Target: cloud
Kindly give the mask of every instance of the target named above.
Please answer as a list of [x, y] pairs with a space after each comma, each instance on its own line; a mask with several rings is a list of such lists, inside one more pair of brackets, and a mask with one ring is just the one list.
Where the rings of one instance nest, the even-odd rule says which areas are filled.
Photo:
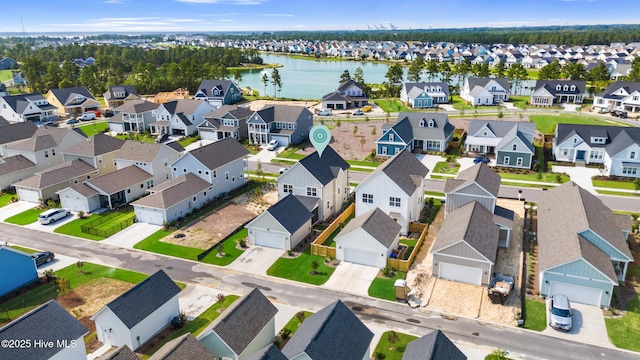
[[217, 4], [238, 5], [259, 5], [267, 0], [176, 0], [176, 1], [185, 3], [202, 4]]
[[102, 31], [105, 29], [110, 29], [110, 31], [122, 31], [126, 30], [131, 31], [186, 31], [193, 27], [194, 24], [200, 24], [204, 21], [199, 19], [185, 18], [147, 17], [139, 17], [141, 18], [130, 17], [110, 18], [103, 18], [93, 19], [89, 21], [72, 23], [54, 23], [46, 25], [48, 28], [65, 27], [75, 27], [83, 29], [96, 29], [96, 31]]

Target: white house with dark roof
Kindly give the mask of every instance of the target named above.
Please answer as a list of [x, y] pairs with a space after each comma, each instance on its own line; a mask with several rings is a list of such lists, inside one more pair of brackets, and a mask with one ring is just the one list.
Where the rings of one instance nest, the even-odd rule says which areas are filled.
[[[0, 339], [10, 339], [31, 340], [31, 347], [18, 347], [0, 346], [0, 359], [24, 360], [41, 359], [66, 360], [87, 360], [84, 336], [89, 333], [88, 329], [83, 325], [54, 300], [50, 300], [44, 304], [24, 314], [0, 328]], [[52, 341], [56, 346], [35, 346], [35, 340]], [[68, 346], [57, 346], [58, 342]]]
[[[285, 250], [292, 250], [307, 236], [311, 233], [313, 213], [294, 195], [290, 194], [281, 199], [276, 203], [260, 214], [245, 226], [248, 230], [248, 242], [253, 245], [257, 245]], [[315, 200], [316, 206], [319, 201], [317, 198], [307, 198]]]
[[506, 78], [466, 78], [462, 88], [460, 91], [460, 97], [471, 105], [496, 105], [509, 100], [510, 89], [508, 81]]
[[276, 345], [272, 343], [256, 352], [244, 360], [289, 360], [281, 351]]
[[480, 155], [495, 155], [495, 166], [522, 168], [531, 168], [533, 158], [535, 154], [535, 149], [533, 145], [533, 139], [536, 132], [534, 123], [517, 121], [502, 121], [470, 120], [465, 143], [465, 148], [467, 153]]
[[124, 145], [125, 141], [102, 133], [99, 133], [62, 151], [64, 161], [81, 160], [95, 168], [98, 176], [110, 173], [117, 169], [114, 160], [115, 155], [120, 149]]
[[369, 96], [363, 93], [363, 86], [351, 79], [349, 79], [338, 86], [337, 90], [322, 97], [322, 107], [325, 108], [340, 110], [352, 108], [356, 108], [364, 106], [368, 104]]
[[112, 109], [118, 107], [122, 105], [128, 101], [141, 99], [141, 97], [137, 94], [134, 85], [119, 85], [117, 86], [109, 86], [108, 91], [103, 94], [107, 107]]
[[404, 149], [422, 151], [433, 151], [444, 152], [452, 139], [455, 127], [449, 123], [448, 115], [444, 114], [417, 112], [403, 112], [399, 113], [395, 124], [383, 124], [382, 130], [382, 134], [376, 142], [376, 152], [378, 156], [392, 156], [400, 152]]
[[76, 116], [90, 110], [99, 110], [100, 104], [86, 87], [74, 87], [72, 88], [66, 88], [50, 89], [45, 96], [48, 102], [57, 108], [56, 113], [59, 116], [68, 116], [66, 115]]
[[237, 103], [243, 99], [243, 94], [240, 88], [236, 84], [229, 80], [203, 80], [200, 84], [194, 96], [194, 99], [205, 101], [214, 106], [215, 107]]
[[552, 296], [556, 294], [564, 294], [573, 302], [606, 307], [610, 306], [615, 286], [625, 280], [629, 262], [633, 262], [633, 256], [630, 251], [627, 239], [632, 230], [632, 220], [629, 215], [615, 214], [594, 195], [571, 181], [543, 193], [538, 203], [538, 253], [540, 293], [544, 296]]
[[272, 140], [277, 140], [280, 146], [287, 146], [291, 144], [297, 144], [308, 139], [309, 132], [313, 124], [313, 115], [307, 108], [300, 106], [278, 105], [269, 105], [260, 110], [253, 113], [249, 118], [247, 122], [248, 130], [248, 136], [250, 143], [259, 145], [266, 144]]
[[586, 89], [586, 81], [580, 80], [537, 80], [536, 84], [530, 99], [530, 105], [535, 106], [555, 106], [563, 103], [582, 104], [583, 101], [587, 94]]
[[0, 116], [4, 117], [7, 120], [13, 122], [42, 121], [52, 119], [56, 117], [55, 113], [56, 107], [52, 105], [39, 93], [34, 93], [30, 94], [7, 96], [0, 97]]
[[158, 104], [140, 99], [142, 100], [132, 100], [125, 103], [114, 109], [114, 116], [107, 119], [109, 131], [121, 133], [125, 132], [142, 133], [146, 130], [148, 130], [151, 123], [156, 121], [156, 111], [160, 105]]
[[341, 300], [337, 300], [306, 319], [283, 348], [282, 352], [288, 359], [303, 360], [332, 359], [339, 359], [370, 360], [370, 344], [373, 338], [373, 334]]
[[[212, 353], [204, 346], [189, 332], [170, 341], [165, 344], [148, 359], [151, 360], [185, 360], [189, 359], [206, 360], [215, 360], [220, 359]], [[121, 360], [119, 359], [112, 359], [115, 360]]]
[[401, 234], [407, 234], [409, 222], [417, 221], [424, 206], [425, 178], [429, 170], [412, 154], [405, 149], [381, 165], [355, 188], [356, 217], [373, 209], [378, 208], [401, 225]]
[[33, 176], [17, 182], [13, 184], [15, 188], [19, 200], [38, 204], [43, 201], [58, 199], [57, 191], [90, 179], [97, 173], [96, 169], [82, 160], [77, 159], [65, 162], [37, 172]]
[[311, 211], [319, 221], [324, 221], [334, 214], [339, 212], [348, 201], [349, 193], [348, 170], [350, 166], [346, 161], [328, 145], [320, 157], [316, 151], [293, 165], [285, 172], [278, 177], [278, 195], [280, 200], [289, 194], [320, 199], [318, 206]]
[[95, 322], [97, 339], [104, 344], [118, 347], [124, 345], [133, 350], [137, 349], [159, 332], [165, 328], [180, 311], [178, 297], [180, 289], [162, 269], [155, 273], [100, 309], [91, 319]]
[[410, 105], [414, 109], [422, 109], [435, 107], [439, 104], [445, 104], [449, 103], [449, 89], [447, 84], [443, 82], [420, 82], [416, 83], [408, 82], [403, 84], [400, 94], [400, 100], [405, 103]]
[[198, 134], [202, 140], [218, 141], [230, 137], [240, 141], [244, 140], [248, 135], [247, 121], [254, 112], [248, 108], [231, 105], [223, 105], [223, 106], [209, 113], [204, 116], [204, 121], [197, 126]]
[[443, 359], [450, 360], [466, 360], [467, 356], [440, 330], [436, 330], [430, 333], [412, 341], [407, 344], [405, 352], [403, 354], [402, 360], [439, 360]]
[[169, 134], [190, 136], [197, 132], [197, 125], [201, 124], [205, 116], [216, 108], [209, 103], [193, 99], [181, 99], [179, 100], [173, 100], [162, 104], [157, 108], [155, 116], [157, 120], [150, 124], [150, 130], [152, 134]]
[[96, 360], [141, 360], [127, 345], [123, 345], [116, 349], [111, 350], [95, 359]]
[[272, 343], [276, 336], [275, 321], [275, 315], [279, 310], [255, 287], [251, 292], [235, 302], [219, 317], [214, 321], [209, 330], [200, 335], [198, 339], [207, 349], [220, 358], [234, 360], [245, 360], [254, 353]]
[[594, 98], [593, 105], [594, 108], [601, 108], [608, 109], [619, 108], [631, 112], [636, 113], [640, 112], [640, 82], [635, 82], [618, 81], [614, 82], [611, 82], [608, 87]]

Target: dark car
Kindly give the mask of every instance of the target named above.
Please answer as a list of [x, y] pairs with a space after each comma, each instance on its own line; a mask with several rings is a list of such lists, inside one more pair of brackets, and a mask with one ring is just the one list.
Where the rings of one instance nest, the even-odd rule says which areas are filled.
[[479, 156], [474, 159], [474, 164], [482, 163], [487, 164], [490, 162], [490, 159], [486, 157], [482, 156]]
[[75, 124], [79, 123], [79, 120], [75, 118], [71, 118], [66, 121], [66, 124]]
[[31, 256], [34, 260], [37, 267], [38, 266], [43, 265], [43, 264], [51, 262], [54, 258], [55, 257], [54, 253], [50, 252], [35, 252], [37, 253], [32, 253]]
[[58, 123], [54, 121], [48, 121], [42, 124], [45, 126], [50, 127], [58, 127]]
[[102, 114], [103, 114], [104, 117], [113, 117], [114, 115], [114, 114], [113, 110], [109, 109], [104, 109]]
[[158, 135], [155, 140], [156, 143], [160, 143], [164, 142], [169, 138], [169, 134], [167, 133], [163, 133], [159, 135]]
[[614, 110], [611, 114], [616, 117], [623, 118], [627, 118], [628, 115], [626, 111], [622, 110]]

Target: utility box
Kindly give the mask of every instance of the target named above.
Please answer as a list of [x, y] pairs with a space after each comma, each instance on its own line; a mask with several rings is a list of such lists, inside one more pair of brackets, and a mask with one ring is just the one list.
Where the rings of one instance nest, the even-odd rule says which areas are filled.
[[408, 290], [406, 286], [406, 281], [403, 279], [399, 279], [395, 281], [394, 285], [396, 297], [396, 299], [399, 299], [406, 300]]

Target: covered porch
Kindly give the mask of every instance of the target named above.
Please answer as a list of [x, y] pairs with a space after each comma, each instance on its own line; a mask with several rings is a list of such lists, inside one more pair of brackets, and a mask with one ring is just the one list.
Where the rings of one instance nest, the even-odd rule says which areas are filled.
[[150, 133], [153, 135], [168, 134], [170, 130], [169, 121], [157, 121], [150, 124], [149, 123], [150, 129]]

